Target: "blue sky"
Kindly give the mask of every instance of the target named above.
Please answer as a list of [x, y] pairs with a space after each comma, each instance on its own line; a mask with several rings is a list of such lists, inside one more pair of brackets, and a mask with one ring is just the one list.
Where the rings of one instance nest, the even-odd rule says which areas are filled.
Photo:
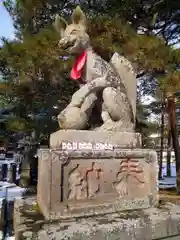
[[12, 22], [11, 18], [8, 13], [4, 7], [2, 3], [2, 0], [0, 0], [0, 37], [13, 38], [13, 35], [14, 31]]

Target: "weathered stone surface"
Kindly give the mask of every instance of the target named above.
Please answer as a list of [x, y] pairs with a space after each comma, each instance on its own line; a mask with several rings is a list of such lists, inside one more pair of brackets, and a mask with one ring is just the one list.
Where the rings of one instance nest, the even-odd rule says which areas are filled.
[[24, 239], [31, 240], [33, 235], [34, 234], [30, 231], [27, 231], [23, 233], [23, 235]]
[[39, 153], [38, 195], [37, 196], [39, 206], [46, 219], [55, 219], [97, 215], [100, 214], [109, 213], [133, 209], [142, 209], [157, 205], [158, 198], [157, 179], [157, 160], [155, 152], [147, 150], [127, 150], [101, 151], [70, 151], [66, 152], [59, 150], [55, 150], [41, 149]]
[[111, 62], [115, 68], [117, 72], [121, 78], [121, 80], [126, 88], [127, 96], [131, 104], [133, 111], [135, 117], [136, 115], [136, 103], [137, 85], [136, 74], [133, 68], [132, 69], [132, 64], [124, 57], [119, 55], [118, 53], [114, 53], [114, 54], [111, 59]]
[[42, 214], [36, 209], [37, 203], [35, 198], [34, 197], [30, 198], [31, 197], [28, 198], [15, 200], [14, 209], [14, 216], [13, 223], [15, 235], [15, 239], [17, 240], [28, 239], [36, 239], [38, 238], [33, 238], [36, 233], [41, 227], [45, 222], [45, 220]]
[[86, 113], [79, 108], [75, 107], [72, 107], [70, 106], [68, 107], [58, 115], [58, 121], [60, 126], [64, 129], [83, 129], [86, 125], [83, 123], [87, 123], [88, 119]]
[[[56, 30], [60, 32], [61, 38], [59, 42], [59, 47], [63, 49], [69, 54], [77, 57], [75, 64], [71, 72], [71, 77], [76, 80], [82, 80], [80, 84], [80, 89], [76, 91], [73, 95], [70, 103], [65, 110], [58, 115], [59, 123], [61, 129], [87, 129], [90, 124], [91, 129], [95, 129], [98, 125], [100, 132], [101, 130], [118, 131], [133, 131], [135, 124], [136, 93], [136, 76], [133, 70], [130, 62], [116, 53], [112, 58], [110, 63], [106, 61], [94, 52], [90, 44], [90, 39], [87, 32], [85, 15], [80, 8], [76, 8], [72, 15], [72, 24], [66, 25], [61, 23], [62, 19], [57, 15], [55, 22]], [[92, 114], [91, 110], [94, 105], [100, 105], [98, 109], [102, 119], [95, 125], [90, 123], [87, 125], [86, 115], [88, 119]], [[82, 118], [78, 122], [78, 112], [82, 114]], [[73, 18], [78, 14], [78, 21]], [[111, 124], [106, 123], [107, 120], [111, 120]], [[118, 120], [120, 124], [116, 124]], [[69, 106], [73, 107], [70, 110]], [[74, 113], [70, 111], [72, 109]]]
[[50, 148], [55, 149], [60, 149], [62, 144], [62, 142], [67, 142], [65, 141], [72, 142], [91, 142], [92, 144], [100, 142], [101, 143], [106, 143], [111, 144], [116, 148], [127, 148], [125, 149], [132, 148], [141, 148], [141, 134], [137, 133], [129, 132], [117, 132], [105, 131], [101, 132], [80, 130], [60, 130], [50, 135]]
[[134, 124], [130, 123], [127, 123], [123, 121], [113, 121], [110, 119], [108, 120], [101, 126], [94, 129], [96, 131], [101, 132], [106, 131], [119, 132], [119, 130], [123, 131], [123, 130], [128, 132], [132, 132], [133, 127], [134, 129]]
[[[33, 234], [31, 240], [67, 240], [103, 240], [107, 239], [112, 240], [118, 239], [129, 240], [153, 240], [157, 239], [176, 240], [180, 240], [180, 206], [166, 203], [159, 208], [155, 208], [140, 210], [134, 210], [126, 212], [122, 212], [113, 214], [106, 214], [103, 216], [97, 216], [66, 221], [56, 221], [52, 222], [42, 221], [41, 225], [36, 224], [40, 216], [38, 211], [33, 219], [31, 214], [29, 214], [33, 207], [32, 203], [34, 200], [23, 200], [16, 200], [15, 205], [16, 210], [15, 214], [15, 228], [16, 240], [25, 240], [32, 232]], [[29, 218], [34, 220], [33, 224], [28, 223]]]

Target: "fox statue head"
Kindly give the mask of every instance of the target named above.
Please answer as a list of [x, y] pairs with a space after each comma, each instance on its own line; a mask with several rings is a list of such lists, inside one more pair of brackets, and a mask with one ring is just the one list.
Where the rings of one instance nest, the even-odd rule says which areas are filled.
[[79, 55], [83, 52], [88, 48], [90, 44], [90, 40], [89, 36], [86, 31], [86, 17], [85, 15], [79, 6], [78, 5], [74, 11], [73, 10], [72, 17], [72, 23], [68, 25], [68, 24], [65, 19], [64, 19], [58, 15], [56, 15], [55, 21], [54, 25], [56, 29], [60, 34], [61, 40], [60, 38], [59, 44], [58, 44], [61, 49], [72, 55]]

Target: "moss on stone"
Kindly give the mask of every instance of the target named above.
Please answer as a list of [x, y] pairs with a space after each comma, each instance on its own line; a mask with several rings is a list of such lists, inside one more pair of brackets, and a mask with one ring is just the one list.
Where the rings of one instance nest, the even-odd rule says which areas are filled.
[[143, 214], [144, 216], [144, 212], [141, 210], [134, 210], [136, 211], [132, 210], [126, 210], [128, 211], [120, 212], [119, 213], [119, 218], [126, 219], [136, 219], [142, 216]]
[[37, 203], [29, 205], [28, 204], [24, 204], [20, 209], [21, 214], [23, 218], [27, 219], [27, 223], [29, 219], [30, 220], [33, 220], [33, 225], [35, 221], [42, 220], [40, 221], [44, 220], [43, 221], [45, 220], [44, 217], [41, 212], [39, 207]]
[[32, 210], [36, 211], [37, 213], [41, 213], [40, 207], [39, 206], [37, 202], [36, 205], [35, 203], [32, 207]]

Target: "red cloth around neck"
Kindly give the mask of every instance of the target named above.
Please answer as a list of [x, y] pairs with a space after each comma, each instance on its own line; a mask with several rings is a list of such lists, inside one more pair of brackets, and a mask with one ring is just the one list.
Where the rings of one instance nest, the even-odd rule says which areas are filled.
[[87, 51], [84, 51], [81, 55], [77, 57], [75, 62], [72, 68], [71, 73], [71, 78], [75, 80], [79, 79], [80, 78], [81, 78], [83, 68], [86, 62], [87, 56]]

